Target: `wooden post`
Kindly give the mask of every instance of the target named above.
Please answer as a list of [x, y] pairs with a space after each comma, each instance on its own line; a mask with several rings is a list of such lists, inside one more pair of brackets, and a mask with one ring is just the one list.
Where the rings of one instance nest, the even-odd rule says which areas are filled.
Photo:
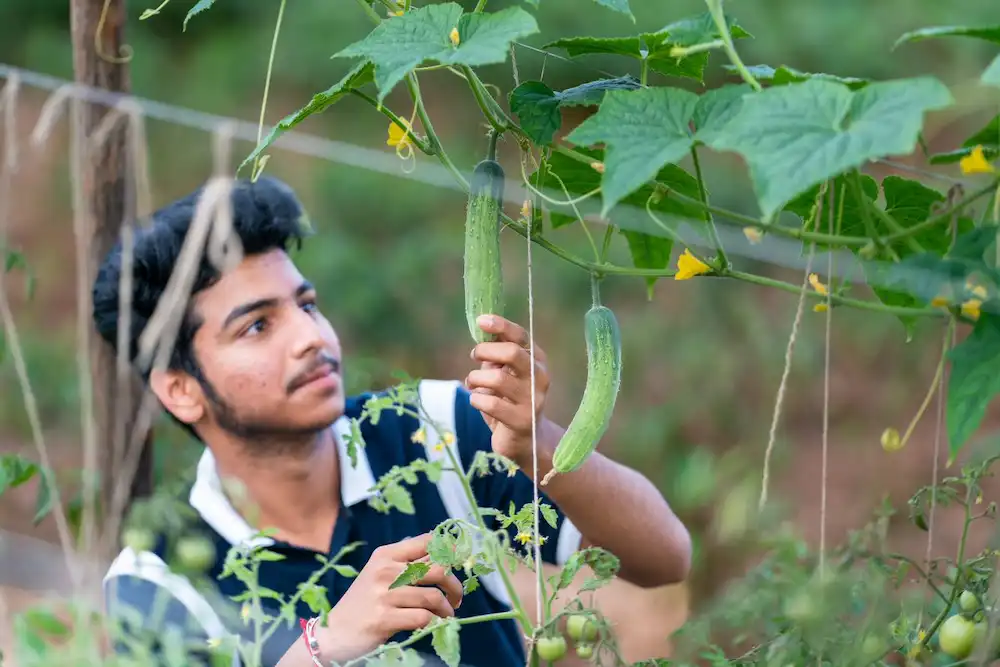
[[[80, 174], [86, 219], [89, 227], [87, 310], [82, 314], [90, 320], [90, 288], [97, 265], [117, 241], [125, 215], [134, 216], [134, 210], [125, 210], [135, 198], [127, 196], [128, 121], [118, 122], [100, 149], [81, 156], [82, 170]], [[113, 92], [128, 93], [131, 88], [128, 59], [122, 56], [127, 18], [126, 0], [71, 0], [71, 21], [75, 82]], [[137, 377], [123, 387], [118, 386], [114, 351], [97, 334], [91, 326], [91, 343], [90, 355], [98, 456], [97, 467], [101, 478], [100, 501], [101, 509], [109, 506], [120, 464], [113, 456], [116, 424], [115, 399], [122, 391], [127, 397], [126, 434], [131, 434], [142, 391]], [[146, 435], [139, 466], [131, 486], [130, 500], [150, 494], [152, 486], [151, 430]], [[81, 103], [79, 124], [84, 136], [90, 136], [109, 111], [107, 107], [95, 104]], [[103, 543], [117, 544], [115, 535]]]

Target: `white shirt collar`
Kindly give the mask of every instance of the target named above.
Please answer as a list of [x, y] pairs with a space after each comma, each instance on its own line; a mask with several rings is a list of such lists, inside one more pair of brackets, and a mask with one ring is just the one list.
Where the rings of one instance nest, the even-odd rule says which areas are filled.
[[[268, 546], [274, 542], [269, 538], [255, 537], [259, 530], [254, 529], [234, 508], [224, 493], [214, 457], [206, 446], [197, 467], [196, 478], [189, 495], [189, 502], [208, 525], [232, 545], [243, 544], [250, 546]], [[373, 497], [375, 481], [364, 447], [357, 447], [357, 465], [353, 468], [347, 450], [347, 443], [351, 426], [349, 418], [345, 415], [339, 418], [332, 426], [338, 450], [342, 501], [348, 507]]]

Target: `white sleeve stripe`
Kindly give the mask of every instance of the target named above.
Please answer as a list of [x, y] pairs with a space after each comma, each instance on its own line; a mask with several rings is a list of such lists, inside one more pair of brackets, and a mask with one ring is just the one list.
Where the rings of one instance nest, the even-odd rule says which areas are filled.
[[556, 564], [560, 566], [564, 565], [572, 555], [572, 554], [578, 550], [582, 539], [582, 535], [575, 525], [570, 521], [568, 517], [564, 517], [559, 532], [556, 553]]
[[131, 576], [154, 583], [167, 591], [188, 610], [191, 615], [200, 623], [209, 638], [214, 639], [223, 638], [229, 634], [218, 616], [209, 603], [193, 586], [187, 578], [170, 571], [166, 563], [155, 554], [150, 552], [137, 553], [127, 546], [111, 565], [103, 580], [106, 587], [114, 578], [122, 576]]
[[[455, 441], [448, 445], [457, 460], [461, 463], [461, 457], [457, 445], [457, 435], [455, 423], [455, 402], [457, 389], [460, 385], [459, 381], [423, 380], [419, 384], [419, 395], [422, 406], [432, 420], [455, 436]], [[444, 506], [449, 516], [454, 519], [463, 519], [476, 522], [474, 510], [470, 505], [461, 481], [457, 473], [451, 469], [443, 472], [437, 486]], [[498, 602], [510, 608], [512, 603], [499, 573], [495, 571], [478, 579], [486, 589]], [[422, 418], [421, 423], [426, 435], [425, 453], [429, 461], [444, 459], [448, 456], [443, 449], [437, 450], [433, 445], [437, 444], [439, 436], [433, 424]]]

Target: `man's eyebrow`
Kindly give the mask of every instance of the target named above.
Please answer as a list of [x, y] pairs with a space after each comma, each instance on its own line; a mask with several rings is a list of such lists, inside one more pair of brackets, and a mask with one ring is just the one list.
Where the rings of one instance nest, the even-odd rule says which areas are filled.
[[[234, 308], [227, 316], [222, 325], [222, 329], [226, 329], [236, 320], [248, 314], [261, 309], [275, 306], [279, 303], [277, 298], [269, 297], [242, 304]], [[304, 294], [314, 290], [314, 286], [308, 281], [303, 281], [295, 291], [295, 298], [301, 297]]]
[[278, 299], [273, 298], [260, 299], [237, 306], [228, 314], [222, 325], [222, 329], [226, 329], [237, 319], [255, 311], [268, 307], [273, 307], [278, 303]]

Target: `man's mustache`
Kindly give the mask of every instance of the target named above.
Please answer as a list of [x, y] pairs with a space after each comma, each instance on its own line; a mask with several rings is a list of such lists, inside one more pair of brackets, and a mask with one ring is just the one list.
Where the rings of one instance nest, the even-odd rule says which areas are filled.
[[341, 370], [341, 365], [339, 359], [330, 354], [325, 352], [320, 352], [311, 363], [298, 374], [293, 379], [289, 384], [287, 389], [290, 393], [310, 380], [309, 376], [324, 367], [329, 366], [333, 372], [339, 374]]

